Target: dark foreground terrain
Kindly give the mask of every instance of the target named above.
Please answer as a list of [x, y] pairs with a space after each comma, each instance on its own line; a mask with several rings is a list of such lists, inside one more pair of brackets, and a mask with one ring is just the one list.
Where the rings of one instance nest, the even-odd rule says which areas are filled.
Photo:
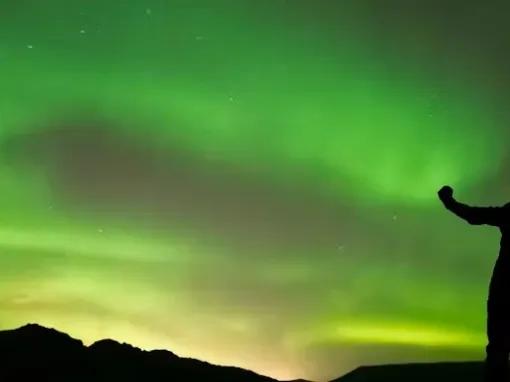
[[0, 382], [27, 381], [106, 382], [128, 382], [133, 381], [142, 382], [209, 382], [277, 382], [277, 380], [239, 368], [213, 365], [205, 362], [189, 358], [182, 358], [169, 351], [163, 350], [145, 351], [127, 344], [121, 344], [112, 340], [101, 340], [87, 347], [80, 341], [58, 331], [33, 324], [30, 324], [14, 330], [0, 331]]
[[[75, 339], [64, 333], [34, 324], [30, 324], [14, 330], [0, 331], [0, 382], [22, 381], [75, 382], [128, 382], [132, 381], [157, 382], [276, 382], [278, 380], [236, 367], [213, 365], [203, 361], [180, 357], [169, 351], [163, 350], [145, 351], [127, 344], [122, 344], [108, 339], [99, 341], [87, 347], [79, 340]], [[361, 367], [331, 382], [444, 382], [449, 381], [482, 382], [483, 366], [482, 362], [452, 362], [448, 363], [410, 364]]]
[[483, 363], [479, 362], [446, 362], [442, 363], [424, 363], [376, 366], [363, 366], [351, 372], [346, 375], [331, 382], [483, 382]]

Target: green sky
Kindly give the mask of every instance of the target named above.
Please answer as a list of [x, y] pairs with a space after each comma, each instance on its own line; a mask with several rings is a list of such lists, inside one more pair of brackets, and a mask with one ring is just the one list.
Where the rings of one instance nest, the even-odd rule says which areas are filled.
[[278, 378], [332, 379], [361, 364], [434, 360], [477, 359], [483, 356], [486, 288], [498, 246], [498, 232], [485, 227], [470, 227], [442, 210], [435, 193], [442, 184], [452, 184], [460, 200], [481, 205], [502, 205], [510, 189], [506, 182], [509, 96], [507, 23], [508, 5], [453, 1], [410, 2], [406, 1], [239, 0], [47, 1], [6, 1], [0, 7], [0, 281], [0, 328], [11, 328], [31, 321], [56, 327], [88, 342], [109, 336], [144, 348], [167, 348], [180, 355], [248, 368]]

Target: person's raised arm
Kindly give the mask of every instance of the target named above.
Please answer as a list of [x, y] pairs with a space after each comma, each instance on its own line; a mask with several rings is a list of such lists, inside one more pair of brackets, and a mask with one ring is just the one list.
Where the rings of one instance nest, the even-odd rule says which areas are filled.
[[449, 186], [443, 186], [438, 192], [439, 198], [447, 209], [459, 217], [465, 220], [470, 224], [475, 225], [480, 225], [484, 224], [496, 226], [502, 225], [505, 217], [504, 211], [502, 207], [473, 207], [457, 201], [453, 196], [453, 189]]

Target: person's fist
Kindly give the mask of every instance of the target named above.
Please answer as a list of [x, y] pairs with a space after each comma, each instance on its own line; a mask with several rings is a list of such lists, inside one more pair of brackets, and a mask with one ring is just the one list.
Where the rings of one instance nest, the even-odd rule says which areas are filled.
[[449, 186], [444, 186], [438, 191], [438, 195], [439, 197], [442, 201], [451, 199], [453, 196], [453, 189]]

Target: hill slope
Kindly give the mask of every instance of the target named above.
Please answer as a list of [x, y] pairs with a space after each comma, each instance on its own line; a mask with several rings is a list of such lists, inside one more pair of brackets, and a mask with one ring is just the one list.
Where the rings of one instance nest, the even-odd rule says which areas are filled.
[[101, 340], [87, 347], [80, 341], [72, 338], [66, 334], [34, 324], [30, 324], [14, 330], [0, 331], [0, 380], [8, 382], [15, 381], [83, 381], [107, 382], [116, 381], [123, 382], [136, 381], [153, 382], [157, 381], [216, 382], [277, 382], [277, 380], [237, 367], [218, 366], [190, 358], [182, 358], [168, 351], [162, 350], [145, 351], [127, 344], [121, 344], [112, 340]]
[[330, 382], [406, 382], [410, 381], [417, 382], [482, 382], [483, 380], [483, 362], [445, 362], [443, 363], [424, 363], [404, 364], [373, 366], [365, 366], [358, 368], [344, 376]]
[[[108, 339], [98, 341], [87, 347], [82, 342], [56, 330], [46, 328], [33, 323], [13, 330], [0, 331], [0, 381], [10, 382], [19, 381], [44, 381], [109, 382], [113, 381], [126, 382], [134, 381], [155, 382], [181, 381], [192, 382], [280, 382], [275, 379], [257, 374], [251, 371], [231, 366], [219, 366], [189, 358], [182, 358], [167, 350], [159, 350], [145, 351], [131, 345]], [[424, 363], [371, 366], [363, 366], [330, 382], [441, 382], [446, 381], [483, 382], [483, 362], [445, 362], [443, 363]], [[295, 380], [301, 382], [310, 382], [303, 380]]]

